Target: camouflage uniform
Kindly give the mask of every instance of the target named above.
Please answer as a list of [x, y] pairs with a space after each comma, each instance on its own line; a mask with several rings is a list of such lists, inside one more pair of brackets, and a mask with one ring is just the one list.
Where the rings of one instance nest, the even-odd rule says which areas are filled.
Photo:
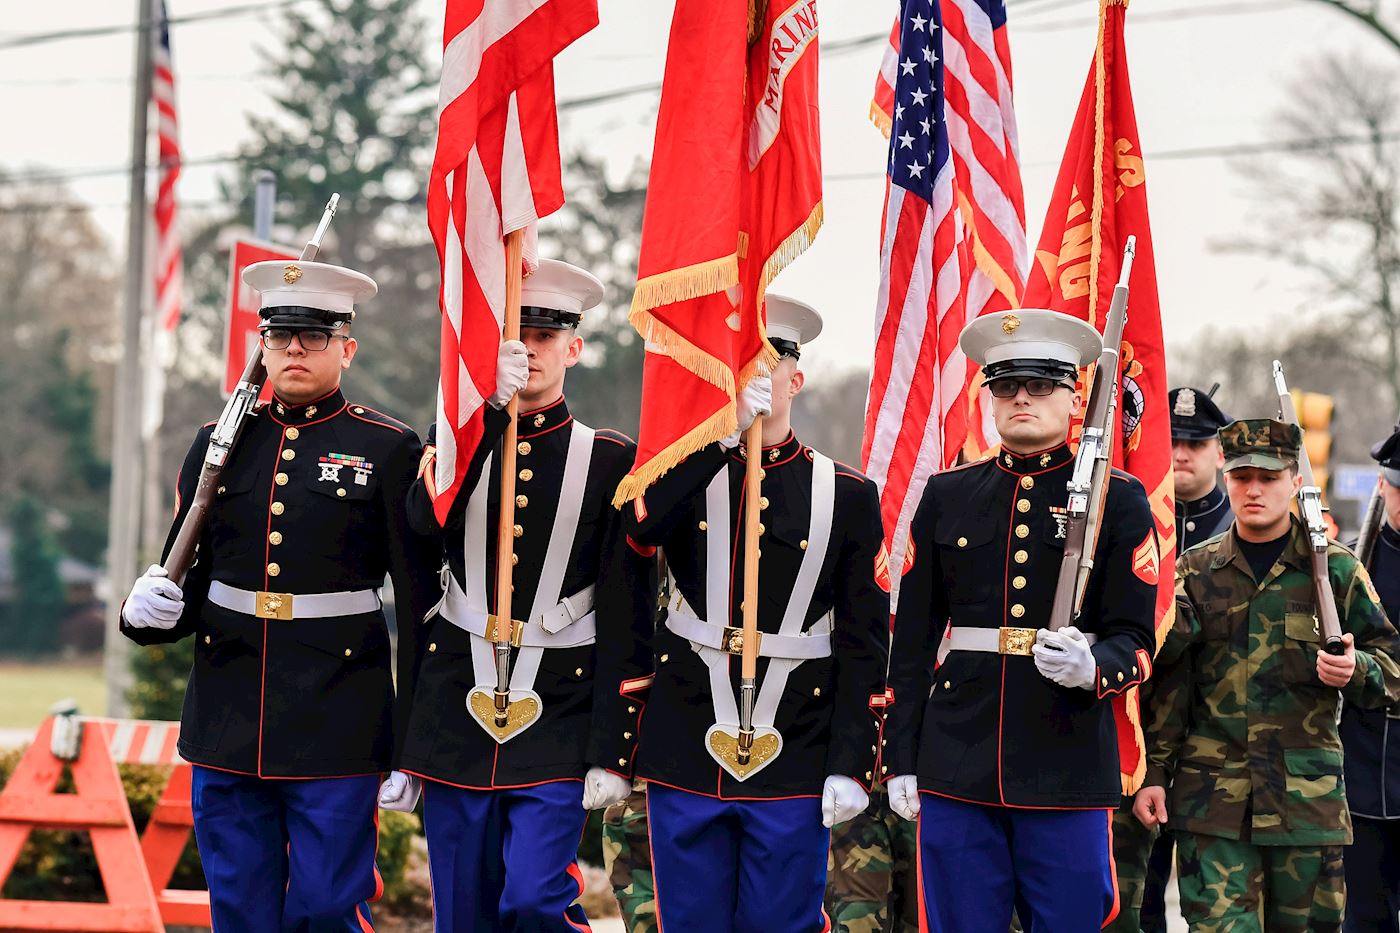
[[651, 868], [650, 845], [646, 806], [645, 782], [638, 782], [632, 794], [623, 801], [609, 806], [604, 813], [602, 832], [602, 845], [604, 864], [620, 908], [622, 919], [629, 933], [659, 933]]
[[[1170, 786], [1167, 811], [1178, 842], [1178, 873], [1183, 912], [1194, 931], [1323, 931], [1339, 929], [1344, 898], [1340, 848], [1352, 838], [1345, 801], [1337, 714], [1341, 699], [1361, 707], [1377, 707], [1400, 694], [1400, 637], [1387, 621], [1367, 573], [1347, 549], [1334, 543], [1328, 550], [1329, 575], [1343, 631], [1356, 638], [1356, 670], [1350, 682], [1340, 692], [1321, 685], [1315, 671], [1319, 644], [1306, 529], [1294, 518], [1285, 548], [1262, 581], [1256, 581], [1233, 528], [1184, 554], [1177, 566], [1177, 618], [1159, 654], [1148, 742], [1147, 785]], [[1301, 441], [1299, 429], [1276, 421], [1237, 422], [1220, 432], [1229, 470], [1237, 464], [1280, 470]], [[1241, 449], [1258, 456], [1231, 460]]]
[[825, 906], [834, 933], [918, 933], [919, 923], [915, 867], [917, 848], [917, 824], [899, 818], [891, 809], [883, 785], [877, 785], [870, 794], [870, 805], [862, 814], [833, 828]]

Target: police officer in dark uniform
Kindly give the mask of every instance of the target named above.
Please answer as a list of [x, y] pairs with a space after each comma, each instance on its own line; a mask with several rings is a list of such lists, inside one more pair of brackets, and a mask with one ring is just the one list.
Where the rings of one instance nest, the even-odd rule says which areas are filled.
[[[875, 773], [880, 726], [887, 652], [889, 603], [874, 574], [883, 536], [876, 488], [866, 477], [802, 444], [789, 429], [790, 405], [805, 381], [797, 365], [802, 345], [819, 333], [821, 318], [808, 305], [769, 294], [767, 302], [767, 336], [781, 357], [771, 377], [754, 378], [740, 395], [738, 422], [742, 428], [763, 412], [763, 449], [753, 452], [740, 444], [741, 430], [692, 454], [624, 509], [630, 536], [641, 545], [662, 547], [672, 580], [662, 623], [655, 632], [656, 682], [646, 704], [636, 768], [647, 784], [652, 863], [659, 927], [673, 933], [769, 930], [814, 933], [830, 926], [822, 911], [830, 828], [864, 809]], [[741, 641], [732, 636], [742, 620], [744, 515], [755, 506], [760, 512], [757, 697], [753, 719], [756, 736], [749, 770], [724, 756], [722, 735], [737, 737]], [[748, 456], [762, 457], [762, 494], [758, 503], [744, 501], [744, 473]]]
[[[1149, 676], [1158, 573], [1156, 536], [1146, 493], [1136, 479], [1115, 469], [1110, 475], [1101, 530], [1078, 624], [1053, 633], [1046, 629], [1066, 534], [1067, 483], [1074, 465], [1067, 438], [1071, 417], [1081, 403], [1075, 390], [1077, 369], [1097, 359], [1102, 343], [1092, 327], [1067, 315], [1038, 309], [985, 315], [966, 327], [959, 342], [969, 358], [982, 364], [1002, 445], [996, 457], [931, 476], [911, 527], [913, 562], [903, 579], [891, 654], [890, 687], [895, 698], [885, 729], [891, 805], [902, 817], [919, 820], [922, 901], [932, 933], [1007, 929], [1013, 909], [1033, 930], [1099, 930], [1116, 906], [1109, 837], [1110, 815], [1122, 796], [1111, 699]], [[950, 649], [935, 672], [940, 643]]]
[[[1228, 498], [1218, 478], [1224, 459], [1216, 432], [1233, 420], [1213, 402], [1214, 389], [1208, 392], [1183, 386], [1168, 392], [1173, 458], [1177, 542], [1180, 553], [1227, 530], [1233, 518]], [[1174, 845], [1170, 829], [1165, 826], [1154, 832], [1132, 815], [1133, 797], [1125, 797], [1114, 817], [1113, 838], [1121, 908], [1119, 916], [1106, 929], [1111, 933], [1166, 933], [1165, 892], [1171, 876]], [[1141, 709], [1147, 709], [1152, 683], [1144, 684], [1139, 699]]]
[[[472, 466], [448, 512], [443, 532], [449, 574], [440, 611], [420, 640], [420, 662], [403, 756], [380, 802], [388, 808], [412, 810], [422, 782], [436, 925], [441, 931], [572, 931], [588, 928], [581, 906], [572, 904], [584, 887], [575, 861], [586, 812], [622, 799], [631, 791], [631, 753], [637, 716], [615, 700], [650, 684], [650, 653], [630, 640], [632, 618], [655, 614], [654, 550], [629, 546], [611, 498], [634, 460], [635, 443], [617, 431], [590, 429], [573, 417], [563, 393], [566, 370], [577, 363], [584, 344], [576, 332], [584, 312], [601, 302], [604, 287], [593, 275], [566, 263], [546, 259], [522, 284], [521, 341], [502, 344], [496, 391], [486, 412], [486, 439], [470, 455]], [[536, 717], [503, 735], [493, 728], [489, 700], [496, 686], [494, 615], [502, 436], [508, 423], [507, 401], [520, 388], [515, 489], [512, 613], [519, 621], [511, 663], [511, 699], [533, 705]], [[435, 456], [429, 456], [409, 498], [412, 520], [426, 530], [437, 526]], [[488, 698], [485, 720], [473, 713], [472, 695]]]
[[[1353, 819], [1354, 841], [1344, 851], [1344, 869], [1347, 895], [1343, 929], [1347, 933], [1398, 933], [1400, 910], [1400, 703], [1377, 709], [1363, 709], [1350, 704], [1344, 705], [1339, 728], [1344, 750], [1344, 776], [1348, 807]], [[1381, 464], [1380, 492], [1384, 503], [1384, 513], [1368, 569], [1388, 618], [1400, 619], [1400, 431], [1373, 447], [1370, 455]]]
[[[392, 650], [378, 591], [387, 572], [393, 581], [400, 635], [400, 676], [406, 678], [413, 662], [415, 625], [436, 599], [435, 540], [412, 533], [403, 506], [423, 449], [416, 434], [401, 422], [345, 399], [338, 383], [358, 349], [350, 330], [354, 307], [375, 295], [375, 282], [359, 273], [322, 262], [257, 262], [243, 271], [243, 281], [261, 293], [261, 339], [273, 399], [251, 419], [229, 461], [183, 592], [155, 566], [137, 581], [122, 610], [122, 632], [140, 644], [160, 644], [195, 635], [196, 651], [182, 712], [179, 752], [194, 768], [192, 797], [195, 832], [209, 886], [214, 927], [222, 931], [361, 931], [371, 924], [369, 904], [382, 889], [375, 865], [377, 792], [394, 750]], [[167, 555], [194, 495], [213, 424], [200, 429], [179, 473], [177, 512], [166, 547]]]
[[1178, 553], [1182, 553], [1200, 543], [1225, 531], [1233, 519], [1228, 498], [1218, 478], [1224, 459], [1217, 436], [1218, 430], [1234, 420], [1217, 406], [1210, 394], [1190, 387], [1170, 390], [1168, 399], [1171, 410], [1171, 433], [1173, 445], [1173, 472], [1176, 500]]

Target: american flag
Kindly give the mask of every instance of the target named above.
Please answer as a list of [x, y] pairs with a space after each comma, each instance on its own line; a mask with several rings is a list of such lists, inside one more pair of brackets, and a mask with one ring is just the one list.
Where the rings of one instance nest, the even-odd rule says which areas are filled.
[[960, 331], [971, 317], [1019, 305], [1028, 260], [1011, 86], [1004, 0], [903, 0], [878, 78], [872, 116], [890, 138], [881, 251], [881, 278], [876, 311], [876, 350], [867, 409], [863, 455], [864, 469], [881, 488], [882, 511], [894, 593], [903, 568], [906, 531], [929, 475], [954, 463], [970, 432], [977, 438], [967, 386], [976, 372], [956, 345]]
[[514, 230], [525, 230], [527, 270], [535, 265], [534, 234], [536, 221], [561, 207], [563, 200], [552, 62], [555, 55], [597, 23], [597, 0], [447, 0], [437, 142], [428, 191], [428, 222], [441, 260], [441, 362], [436, 437], [436, 466], [427, 475], [440, 521], [444, 519], [461, 484], [471, 453], [483, 435], [482, 405], [495, 388], [495, 367], [505, 313], [506, 261], [504, 238]]
[[155, 287], [156, 318], [161, 330], [172, 330], [177, 323], [181, 314], [182, 274], [181, 244], [176, 226], [176, 209], [175, 186], [180, 174], [181, 160], [169, 31], [169, 21], [164, 0], [153, 0], [160, 41], [154, 48], [152, 94], [157, 114], [159, 165], [159, 181], [154, 213], [156, 238]]

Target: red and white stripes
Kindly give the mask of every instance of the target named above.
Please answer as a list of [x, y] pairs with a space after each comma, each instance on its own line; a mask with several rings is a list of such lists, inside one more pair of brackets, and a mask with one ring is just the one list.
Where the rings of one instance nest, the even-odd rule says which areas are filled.
[[428, 193], [428, 223], [439, 253], [442, 273], [440, 385], [437, 416], [436, 508], [444, 519], [483, 431], [482, 404], [494, 390], [496, 358], [504, 316], [506, 270], [504, 236], [515, 230], [526, 230], [526, 271], [535, 266], [534, 223], [563, 205], [552, 67], [553, 56], [597, 23], [596, 0], [449, 0], [446, 8], [444, 53], [439, 106], [439, 133]]

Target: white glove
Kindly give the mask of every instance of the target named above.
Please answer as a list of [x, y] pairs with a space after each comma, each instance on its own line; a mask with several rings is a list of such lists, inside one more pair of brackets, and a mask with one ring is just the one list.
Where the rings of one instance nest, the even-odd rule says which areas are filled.
[[921, 805], [919, 796], [917, 775], [900, 775], [889, 779], [886, 784], [891, 810], [907, 821], [917, 820]]
[[1048, 679], [1066, 688], [1094, 688], [1097, 665], [1086, 637], [1075, 626], [1068, 626], [1055, 632], [1044, 629], [1038, 630], [1036, 644], [1033, 648], [1035, 664], [1039, 672]]
[[381, 809], [403, 812], [412, 812], [416, 807], [422, 788], [421, 779], [416, 776], [399, 771], [392, 771], [388, 777], [381, 783], [378, 804]]
[[183, 594], [181, 588], [169, 579], [164, 568], [158, 565], [151, 565], [143, 575], [136, 580], [123, 606], [121, 614], [124, 621], [133, 628], [152, 628], [168, 630], [177, 624], [184, 610]]
[[831, 775], [825, 780], [822, 798], [822, 823], [824, 827], [830, 828], [837, 824], [850, 820], [865, 810], [869, 803], [869, 796], [856, 781], [843, 775]]
[[739, 394], [736, 408], [737, 430], [721, 440], [721, 444], [727, 449], [732, 449], [738, 445], [744, 431], [751, 426], [756, 416], [772, 414], [772, 382], [770, 376], [754, 376]]
[[632, 785], [630, 781], [602, 768], [594, 767], [589, 769], [584, 778], [582, 805], [585, 810], [601, 809], [623, 800], [631, 793]]
[[496, 390], [488, 400], [489, 405], [499, 410], [505, 408], [513, 397], [526, 386], [529, 376], [528, 350], [520, 340], [508, 340], [500, 344], [496, 372]]

